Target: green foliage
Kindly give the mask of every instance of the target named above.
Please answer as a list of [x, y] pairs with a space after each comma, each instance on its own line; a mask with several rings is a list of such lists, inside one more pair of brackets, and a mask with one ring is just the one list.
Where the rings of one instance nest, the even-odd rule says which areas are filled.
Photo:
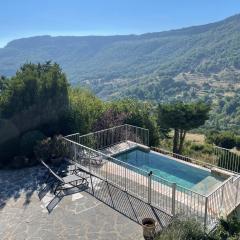
[[16, 118], [26, 110], [30, 114], [34, 112], [45, 116], [41, 116], [44, 122], [46, 115], [50, 114], [51, 119], [57, 118], [62, 111], [64, 111], [68, 103], [67, 81], [65, 76], [60, 69], [59, 65], [48, 62], [45, 64], [26, 64], [22, 66], [15, 76], [9, 79], [7, 86], [1, 93], [0, 103], [1, 109], [1, 114], [3, 118]]
[[[8, 163], [17, 155], [24, 155], [32, 158], [33, 147], [37, 140], [41, 140], [41, 134], [35, 132], [31, 133], [27, 133], [30, 131], [41, 131], [47, 135], [52, 135], [58, 132], [63, 132], [67, 129], [64, 123], [63, 125], [63, 120], [69, 105], [68, 92], [68, 85], [65, 74], [63, 73], [58, 64], [47, 62], [44, 64], [24, 64], [16, 74], [16, 75], [8, 79], [1, 77], [0, 80], [0, 133], [1, 137], [0, 142], [0, 149], [5, 149], [0, 153], [1, 157], [1, 162]], [[22, 137], [20, 141], [20, 136]]]
[[239, 149], [240, 151], [240, 136], [236, 136], [235, 139], [235, 145], [238, 151]]
[[239, 90], [235, 88], [234, 90], [230, 90], [232, 92], [233, 96], [224, 96], [226, 91], [230, 91], [227, 89], [223, 89], [221, 94], [219, 96], [215, 94], [212, 94], [212, 96], [208, 96], [214, 101], [212, 109], [210, 113], [210, 117], [205, 126], [205, 129], [209, 130], [228, 131], [232, 131], [238, 134], [240, 134], [239, 126], [240, 118], [240, 99]]
[[[19, 148], [20, 150], [19, 143], [20, 145], [19, 136], [19, 131], [16, 127], [10, 120], [2, 119], [0, 117], [0, 166], [3, 165], [3, 166], [9, 163], [11, 159], [19, 153]], [[0, 95], [1, 97], [1, 93]]]
[[92, 129], [93, 125], [101, 115], [103, 113], [105, 106], [104, 108], [104, 103], [91, 92], [89, 90], [78, 88], [71, 88], [69, 94], [70, 102], [69, 119], [70, 123], [71, 121], [71, 132], [79, 132], [80, 134], [84, 134], [90, 132]]
[[180, 102], [176, 102], [178, 103], [168, 104], [160, 104], [158, 107], [158, 120], [159, 126], [166, 129], [170, 128], [177, 129], [182, 129], [188, 131], [203, 125], [208, 118], [208, 114], [210, 109], [209, 106], [201, 102], [197, 103], [190, 103], [188, 104]]
[[126, 113], [126, 116], [125, 123], [149, 129], [149, 142], [150, 146], [155, 146], [159, 144], [159, 130], [156, 121], [156, 117], [153, 111], [153, 107], [150, 103], [139, 101], [132, 99], [123, 99], [125, 100], [114, 101], [114, 102], [110, 104], [110, 107], [117, 110], [118, 112], [122, 112]]
[[20, 149], [21, 155], [24, 155], [28, 157], [32, 157], [33, 156], [33, 152], [34, 148], [38, 142], [39, 142], [45, 138], [44, 134], [39, 131], [35, 130], [36, 131], [30, 131], [26, 133], [21, 137], [20, 142]]
[[38, 143], [35, 147], [34, 150], [35, 155], [38, 160], [51, 161], [54, 159], [62, 157], [66, 157], [67, 153], [66, 144], [65, 146], [62, 137], [62, 136], [58, 135], [60, 136], [55, 136], [51, 138], [46, 138], [39, 142]]
[[216, 230], [213, 234], [211, 234], [213, 240], [239, 240], [240, 238], [240, 222], [236, 216], [234, 214], [233, 216], [226, 220], [224, 219], [220, 219], [220, 222]]
[[214, 151], [214, 149], [212, 145], [210, 144], [205, 143], [204, 146], [203, 150], [202, 151], [203, 155], [204, 154], [212, 155]]
[[6, 77], [2, 76], [0, 76], [0, 93], [6, 89], [8, 85], [8, 82]]
[[214, 144], [214, 143], [216, 139], [219, 134], [219, 132], [215, 130], [211, 130], [213, 131], [208, 131], [206, 134], [206, 142], [210, 144]]
[[229, 149], [232, 149], [236, 144], [236, 139], [233, 133], [231, 132], [226, 131], [224, 132], [209, 132], [206, 137], [208, 142], [211, 143], [213, 143], [218, 146], [221, 147]]
[[[182, 97], [182, 93], [191, 92], [191, 85], [189, 85], [184, 81], [177, 81], [173, 80], [173, 76], [172, 75], [168, 75], [164, 73], [162, 73], [158, 76], [153, 76], [145, 77], [142, 79], [140, 84], [129, 86], [127, 88], [122, 94], [118, 94], [118, 95], [123, 96], [130, 96], [138, 99], [145, 100], [150, 100], [154, 102], [164, 102], [175, 101]], [[187, 100], [187, 95], [185, 95], [185, 99]]]
[[197, 151], [203, 151], [204, 150], [204, 146], [205, 145], [201, 144], [192, 143], [190, 147], [192, 149], [190, 150]]
[[20, 141], [18, 137], [13, 137], [3, 141], [0, 145], [0, 168], [11, 164], [11, 162], [15, 156], [19, 154], [20, 150]]
[[240, 238], [240, 222], [236, 216], [233, 216], [226, 220], [222, 219], [221, 218], [218, 225], [215, 231], [214, 231], [209, 234], [204, 233], [204, 231], [201, 224], [195, 220], [193, 219], [176, 219], [165, 229], [161, 232], [159, 234], [154, 240], [239, 240]]
[[123, 125], [126, 120], [129, 114], [122, 111], [120, 112], [115, 108], [110, 108], [108, 109], [102, 113], [98, 120], [95, 123], [93, 127], [93, 130], [96, 131], [109, 128], [116, 126]]
[[156, 240], [207, 240], [208, 238], [206, 234], [205, 234], [201, 224], [200, 223], [193, 219], [182, 219], [184, 220], [179, 219], [175, 219], [170, 226], [162, 231], [155, 239]]

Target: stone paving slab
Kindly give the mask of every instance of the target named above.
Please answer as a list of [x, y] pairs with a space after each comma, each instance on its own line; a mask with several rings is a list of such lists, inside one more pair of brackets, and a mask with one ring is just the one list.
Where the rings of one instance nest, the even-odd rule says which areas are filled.
[[105, 204], [88, 193], [84, 192], [78, 193], [64, 197], [50, 214], [46, 210], [45, 205], [46, 201], [40, 201], [36, 193], [40, 187], [46, 171], [41, 167], [33, 167], [31, 168], [16, 170], [0, 170], [0, 240], [19, 240], [23, 239], [28, 240], [50, 240], [61, 239], [102, 240], [142, 240], [142, 230], [141, 226]]

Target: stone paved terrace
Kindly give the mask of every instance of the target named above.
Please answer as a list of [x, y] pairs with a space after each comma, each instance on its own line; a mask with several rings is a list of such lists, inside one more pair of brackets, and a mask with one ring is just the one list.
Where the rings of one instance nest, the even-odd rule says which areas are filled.
[[61, 200], [53, 211], [49, 214], [45, 207], [44, 198], [41, 202], [36, 194], [42, 181], [46, 170], [40, 166], [18, 170], [0, 170], [0, 240], [19, 240], [23, 239], [30, 240], [74, 239], [79, 239], [83, 240], [87, 239], [106, 240], [110, 239], [119, 240], [132, 240], [142, 239], [142, 229], [140, 225], [133, 220], [116, 210], [107, 205], [102, 201], [98, 200], [88, 192], [81, 192], [66, 196]]

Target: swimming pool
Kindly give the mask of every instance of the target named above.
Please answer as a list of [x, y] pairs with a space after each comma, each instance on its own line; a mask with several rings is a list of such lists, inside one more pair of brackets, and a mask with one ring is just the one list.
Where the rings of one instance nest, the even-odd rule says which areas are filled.
[[179, 186], [181, 186], [195, 191], [202, 194], [206, 194], [222, 183], [225, 179], [212, 175], [210, 170], [199, 167], [194, 167], [193, 165], [184, 163], [176, 159], [169, 157], [153, 151], [147, 152], [143, 151], [139, 149], [134, 149], [126, 152], [115, 155], [114, 157], [122, 161], [139, 168], [148, 172], [152, 171], [154, 175], [158, 176], [171, 182], [175, 182]]

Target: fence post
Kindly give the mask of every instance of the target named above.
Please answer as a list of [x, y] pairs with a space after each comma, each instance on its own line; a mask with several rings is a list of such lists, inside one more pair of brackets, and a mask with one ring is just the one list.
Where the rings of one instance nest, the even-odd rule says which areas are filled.
[[127, 143], [127, 137], [128, 139], [127, 135], [128, 137], [128, 130], [127, 132], [128, 128], [127, 130], [127, 125], [125, 125], [125, 129], [126, 127], [125, 132], [125, 140]]
[[238, 193], [239, 183], [239, 179], [237, 179], [236, 193], [235, 200], [235, 207], [239, 206], [238, 205]]
[[224, 199], [224, 188], [225, 184], [221, 187], [222, 189], [221, 197], [220, 210], [222, 210]]
[[91, 157], [89, 152], [89, 171], [91, 174]]
[[176, 183], [173, 183], [172, 186], [172, 215], [175, 216], [175, 209], [176, 195]]
[[137, 141], [138, 138], [138, 134], [137, 136], [138, 132], [138, 128], [136, 126], [136, 131], [135, 142], [138, 143], [138, 139]]
[[74, 159], [75, 163], [77, 159], [76, 147], [75, 143], [74, 145]]
[[207, 217], [208, 210], [208, 197], [206, 197], [205, 200], [205, 206], [204, 221], [204, 229], [206, 232], [207, 226], [208, 215]]
[[125, 173], [124, 175], [126, 176], [124, 176], [125, 180], [125, 192], [127, 189], [127, 169], [124, 165]]
[[147, 128], [147, 146], [149, 146], [149, 130]]
[[148, 175], [148, 203], [151, 204], [151, 190], [152, 186], [151, 185], [152, 171], [150, 171]]
[[106, 167], [106, 182], [108, 179], [108, 165], [109, 161], [107, 157], [107, 161], [105, 165]]

